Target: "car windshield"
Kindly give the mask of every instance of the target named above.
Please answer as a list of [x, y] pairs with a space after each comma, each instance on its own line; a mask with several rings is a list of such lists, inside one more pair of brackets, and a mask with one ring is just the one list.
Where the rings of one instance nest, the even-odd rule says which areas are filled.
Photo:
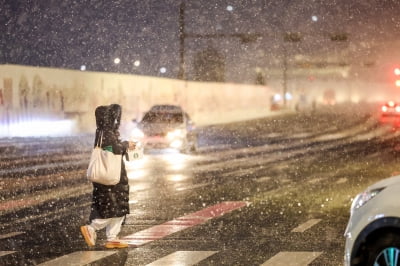
[[150, 112], [146, 113], [142, 120], [142, 123], [183, 123], [183, 114], [181, 113], [160, 112], [159, 112]]

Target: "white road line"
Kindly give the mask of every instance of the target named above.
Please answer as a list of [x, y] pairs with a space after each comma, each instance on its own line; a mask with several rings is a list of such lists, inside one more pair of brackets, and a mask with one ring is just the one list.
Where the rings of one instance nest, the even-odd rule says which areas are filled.
[[9, 238], [23, 234], [25, 234], [25, 232], [13, 232], [11, 233], [0, 235], [0, 239], [4, 239]]
[[261, 178], [256, 178], [254, 181], [259, 183], [266, 182], [271, 180], [271, 177], [259, 177]]
[[176, 191], [179, 191], [190, 190], [202, 187], [204, 187], [212, 184], [210, 183], [200, 183], [202, 184], [198, 184], [185, 187], [180, 187], [176, 188]]
[[147, 266], [156, 266], [175, 265], [188, 266], [193, 265], [218, 252], [216, 251], [177, 251], [175, 252], [170, 254], [158, 260], [146, 265]]
[[323, 253], [321, 252], [280, 252], [274, 256], [270, 259], [262, 264], [261, 266], [305, 266], [312, 262], [315, 259], [320, 255]]
[[321, 221], [321, 219], [312, 219], [300, 225], [292, 230], [291, 232], [302, 232], [300, 233], [304, 232], [313, 226]]
[[339, 178], [336, 182], [336, 184], [342, 184], [347, 182], [348, 181], [347, 178]]
[[308, 183], [313, 184], [321, 183], [325, 178], [314, 178], [312, 179], [307, 181]]
[[39, 266], [57, 266], [61, 265], [80, 266], [86, 265], [106, 257], [114, 254], [118, 252], [116, 251], [79, 251], [69, 254], [65, 255], [61, 257], [46, 262], [42, 264], [39, 264]]
[[11, 254], [16, 252], [14, 251], [0, 251], [0, 257], [5, 256]]

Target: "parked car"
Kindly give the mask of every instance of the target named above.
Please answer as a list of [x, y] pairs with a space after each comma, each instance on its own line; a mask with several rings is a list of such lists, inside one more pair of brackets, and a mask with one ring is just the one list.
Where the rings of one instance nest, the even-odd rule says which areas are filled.
[[197, 136], [194, 123], [190, 118], [188, 114], [183, 110], [181, 106], [173, 105], [154, 105], [150, 110], [145, 113], [142, 119], [133, 130], [133, 137], [143, 143], [144, 149], [159, 148], [173, 148], [183, 152], [195, 151], [197, 148]]
[[350, 216], [345, 233], [346, 240], [344, 261], [346, 266], [353, 265], [400, 265], [400, 176], [395, 176], [376, 183], [369, 187], [363, 192], [357, 195], [353, 201], [350, 212]]

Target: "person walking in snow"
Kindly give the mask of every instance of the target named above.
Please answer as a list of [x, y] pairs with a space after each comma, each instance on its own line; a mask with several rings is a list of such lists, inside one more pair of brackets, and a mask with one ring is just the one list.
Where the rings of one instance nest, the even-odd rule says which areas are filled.
[[[80, 230], [88, 246], [95, 246], [97, 236], [96, 231], [106, 228], [106, 233], [107, 241], [105, 245], [106, 248], [123, 248], [128, 247], [128, 244], [118, 239], [118, 234], [120, 233], [121, 227], [126, 215], [129, 214], [129, 187], [126, 169], [125, 168], [124, 160], [122, 158], [121, 163], [121, 172], [119, 184], [114, 185], [104, 185], [93, 182], [93, 191], [90, 218], [89, 216], [90, 224], [81, 226]], [[121, 141], [119, 137], [119, 128], [121, 120], [121, 106], [117, 104], [113, 104], [108, 106], [98, 106], [95, 111], [96, 123], [95, 146], [102, 134], [101, 147], [110, 151], [116, 154], [120, 154], [126, 157], [127, 149], [135, 149], [135, 143], [130, 141]]]

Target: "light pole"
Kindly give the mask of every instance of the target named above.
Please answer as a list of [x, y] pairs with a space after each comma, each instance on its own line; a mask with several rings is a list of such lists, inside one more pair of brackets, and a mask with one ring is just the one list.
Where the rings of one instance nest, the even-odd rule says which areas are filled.
[[[286, 100], [287, 94], [287, 72], [288, 68], [287, 57], [287, 50], [285, 44], [283, 44], [283, 91], [283, 104], [285, 108], [287, 104], [287, 98]], [[290, 42], [292, 43], [296, 43], [301, 41], [301, 35], [300, 33], [296, 33], [286, 32], [284, 36], [284, 43]]]
[[180, 59], [179, 64], [178, 79], [184, 80], [186, 79], [185, 68], [184, 54], [185, 36], [185, 32], [184, 15], [185, 7], [185, 3], [184, 1], [180, 3], [179, 18], [179, 41], [180, 45], [179, 52], [179, 57]]
[[287, 84], [287, 53], [285, 45], [283, 45], [283, 85], [283, 104], [285, 108], [287, 104], [286, 103]]

